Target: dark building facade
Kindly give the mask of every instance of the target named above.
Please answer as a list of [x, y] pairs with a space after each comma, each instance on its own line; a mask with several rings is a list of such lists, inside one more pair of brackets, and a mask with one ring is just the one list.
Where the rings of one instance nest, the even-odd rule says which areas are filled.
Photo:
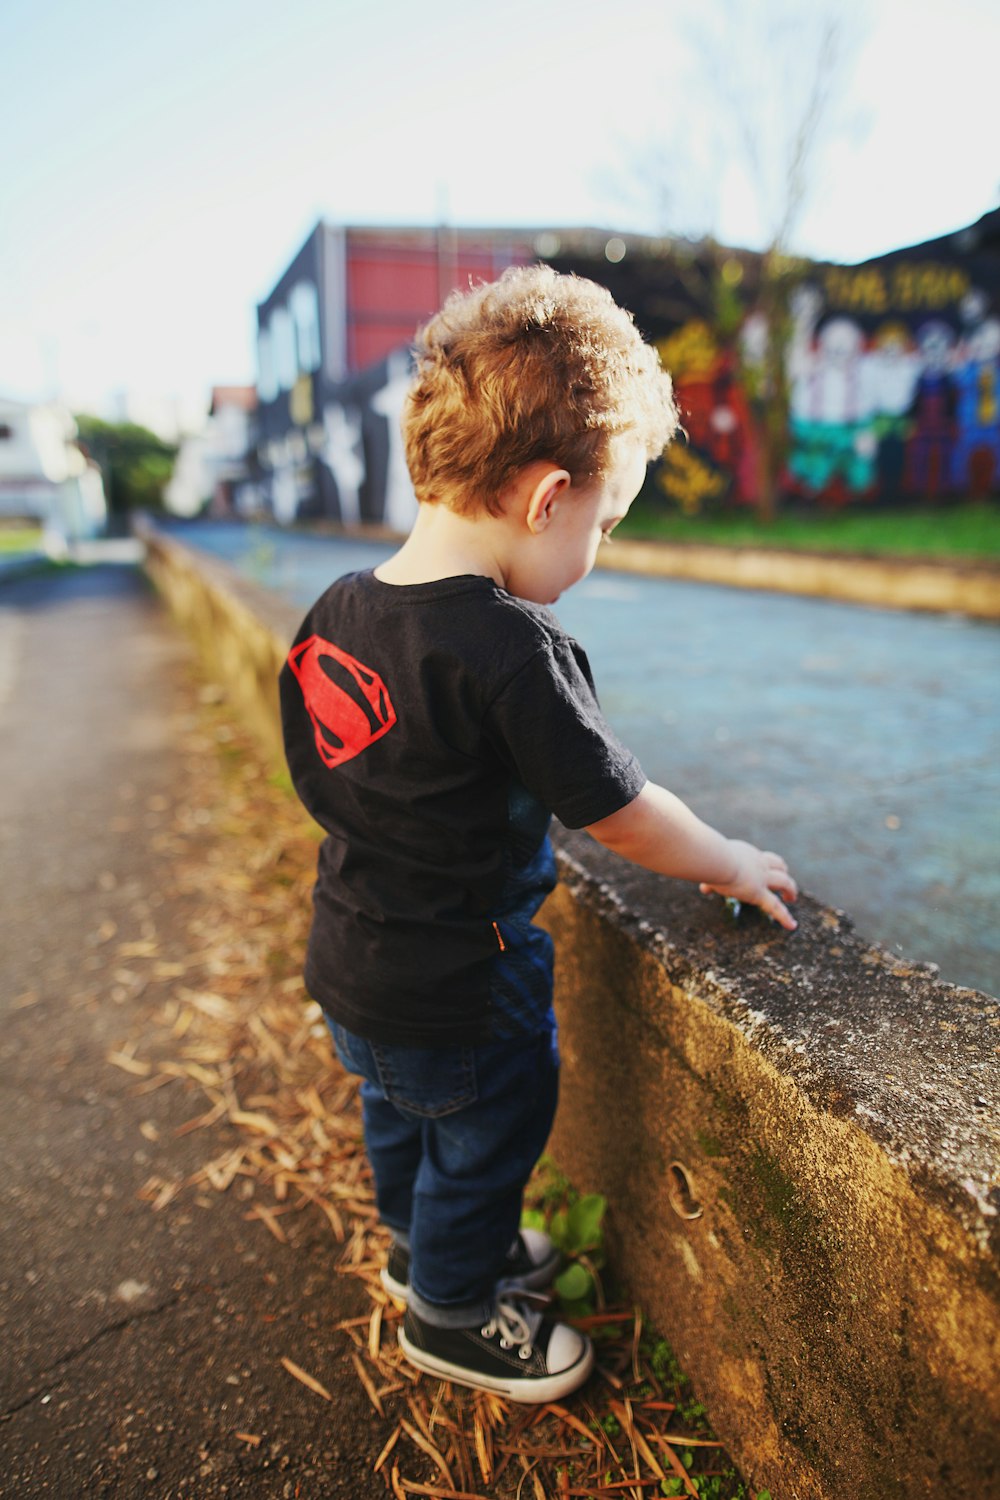
[[537, 236], [530, 231], [347, 227], [318, 223], [267, 298], [258, 307], [259, 449], [266, 502], [280, 521], [325, 517], [349, 523], [376, 522], [407, 528], [415, 506], [404, 463], [397, 427], [410, 371], [409, 344], [418, 325], [432, 315], [452, 288], [497, 277], [505, 267], [538, 258]]

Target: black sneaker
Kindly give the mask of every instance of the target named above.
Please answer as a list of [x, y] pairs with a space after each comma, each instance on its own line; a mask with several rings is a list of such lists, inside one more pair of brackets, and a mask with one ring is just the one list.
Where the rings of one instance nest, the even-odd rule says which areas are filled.
[[590, 1339], [568, 1325], [544, 1317], [537, 1299], [515, 1286], [498, 1287], [491, 1319], [485, 1325], [455, 1329], [441, 1328], [427, 1323], [408, 1308], [398, 1335], [399, 1345], [409, 1362], [418, 1369], [443, 1380], [498, 1394], [520, 1403], [545, 1403], [562, 1398], [582, 1385], [592, 1371], [594, 1356]]
[[[551, 1284], [561, 1264], [561, 1254], [547, 1234], [539, 1230], [523, 1229], [518, 1235], [507, 1254], [502, 1279], [533, 1290], [543, 1289]], [[381, 1280], [384, 1287], [394, 1299], [401, 1303], [406, 1301], [410, 1257], [407, 1249], [395, 1240], [391, 1242], [386, 1265], [381, 1272]]]

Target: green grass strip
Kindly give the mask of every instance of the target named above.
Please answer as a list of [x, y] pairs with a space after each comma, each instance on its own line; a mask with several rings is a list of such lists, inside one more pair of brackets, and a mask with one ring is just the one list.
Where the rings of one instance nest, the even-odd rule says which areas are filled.
[[773, 523], [763, 524], [747, 511], [719, 513], [711, 516], [687, 517], [641, 497], [616, 533], [623, 538], [672, 542], [713, 543], [718, 545], [920, 557], [1000, 559], [1000, 502], [994, 500], [958, 502], [903, 510], [876, 509], [779, 515]]

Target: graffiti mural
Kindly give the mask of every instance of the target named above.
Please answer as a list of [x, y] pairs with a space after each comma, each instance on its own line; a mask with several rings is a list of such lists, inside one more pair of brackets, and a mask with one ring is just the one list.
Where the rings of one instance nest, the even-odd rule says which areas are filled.
[[752, 500], [755, 490], [754, 440], [746, 394], [739, 376], [739, 362], [732, 351], [723, 347], [707, 322], [696, 317], [656, 344], [663, 365], [672, 373], [686, 433], [686, 443], [669, 449], [658, 474], [661, 487], [688, 513], [696, 513], [707, 502]]
[[968, 338], [966, 356], [953, 375], [955, 395], [955, 439], [952, 451], [949, 475], [952, 488], [957, 490], [994, 488], [1000, 471], [1000, 334], [1000, 319], [989, 317], [979, 322]]
[[898, 495], [935, 499], [953, 495], [986, 494], [1000, 489], [1000, 405], [998, 399], [1000, 324], [987, 289], [973, 285], [967, 270], [930, 261], [902, 261], [888, 268], [869, 267], [853, 272], [831, 267], [821, 279], [799, 290], [788, 357], [791, 398], [791, 452], [787, 467], [793, 488], [808, 496], [871, 499]]
[[[1000, 493], [1000, 209], [960, 232], [856, 266], [808, 264], [791, 299], [784, 360], [788, 417], [785, 461], [777, 486], [786, 499], [831, 506], [913, 499], [933, 501]], [[628, 256], [612, 267], [581, 257], [561, 259], [557, 267], [600, 280], [628, 307], [674, 377], [687, 441], [668, 449], [654, 480], [669, 501], [687, 513], [724, 505], [753, 505], [759, 494], [759, 440], [769, 386], [764, 369], [768, 330], [757, 303], [759, 258], [731, 251], [721, 265], [721, 277], [738, 295], [735, 318], [719, 316], [719, 264], [708, 249], [681, 262]]]
[[[789, 397], [789, 451], [781, 488], [788, 494], [837, 504], [900, 497], [935, 499], [1000, 492], [1000, 322], [991, 297], [959, 270], [931, 263], [902, 263], [889, 274], [872, 267], [852, 275], [838, 267], [810, 278], [791, 296], [791, 328], [785, 360]], [[753, 504], [756, 492], [755, 441], [747, 389], [761, 361], [765, 331], [755, 311], [739, 330], [738, 355], [721, 344], [704, 318], [695, 316], [656, 343], [664, 366], [673, 374], [687, 439], [685, 448], [668, 453], [658, 472], [659, 487], [681, 510], [692, 514], [711, 504]]]

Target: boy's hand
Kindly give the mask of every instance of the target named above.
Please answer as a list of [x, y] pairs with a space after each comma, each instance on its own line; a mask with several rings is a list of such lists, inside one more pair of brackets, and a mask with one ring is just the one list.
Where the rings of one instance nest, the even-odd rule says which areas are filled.
[[700, 820], [680, 799], [661, 786], [648, 782], [634, 800], [609, 817], [588, 826], [588, 832], [611, 850], [657, 873], [698, 883], [703, 894], [712, 892], [756, 905], [788, 930], [796, 930], [797, 924], [776, 892], [793, 902], [799, 894], [783, 858], [743, 841], [730, 839]]
[[798, 924], [776, 892], [780, 891], [788, 901], [794, 902], [799, 891], [783, 858], [773, 852], [760, 850], [753, 845], [740, 840], [729, 839], [728, 843], [737, 866], [735, 878], [728, 884], [700, 883], [699, 888], [703, 894], [715, 893], [755, 905], [788, 930], [795, 930]]

